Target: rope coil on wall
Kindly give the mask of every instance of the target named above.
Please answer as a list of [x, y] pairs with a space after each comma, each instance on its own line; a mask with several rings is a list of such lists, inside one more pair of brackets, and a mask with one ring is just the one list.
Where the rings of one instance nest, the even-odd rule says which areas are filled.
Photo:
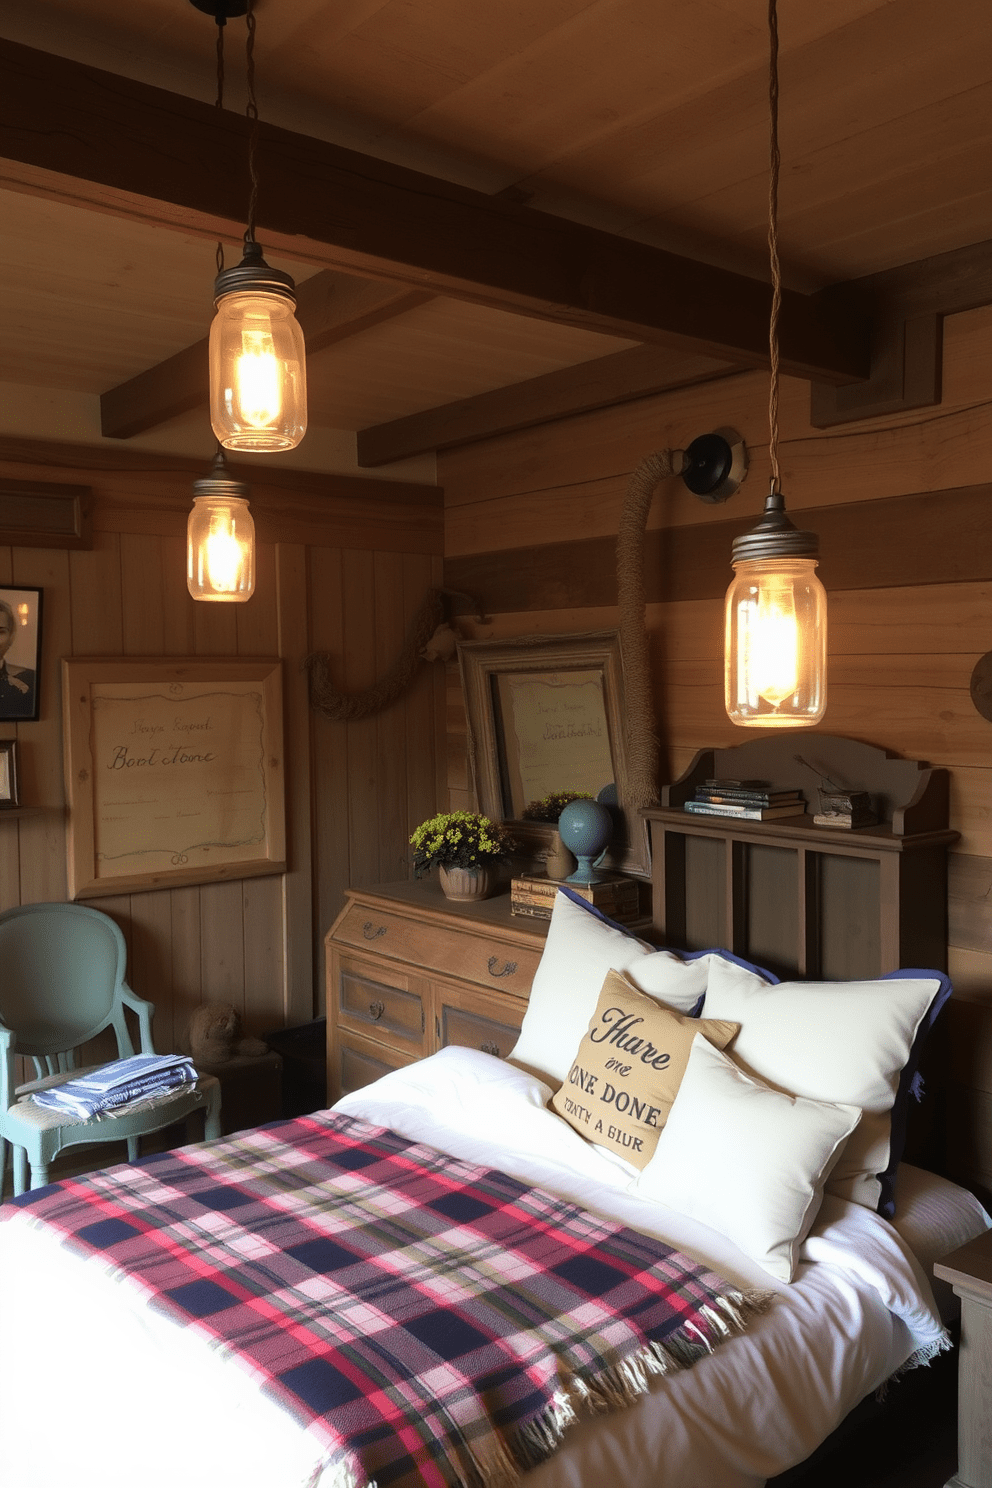
[[422, 661], [430, 659], [423, 654], [437, 631], [447, 623], [447, 600], [471, 598], [453, 591], [433, 587], [428, 592], [412, 622], [404, 647], [391, 668], [370, 689], [346, 694], [336, 686], [331, 677], [332, 658], [327, 652], [312, 653], [304, 659], [303, 666], [309, 674], [310, 705], [316, 711], [331, 719], [350, 720], [365, 718], [383, 710], [398, 698], [409, 686]]
[[657, 804], [659, 744], [653, 700], [649, 644], [645, 615], [644, 544], [647, 518], [657, 484], [676, 473], [672, 451], [663, 450], [644, 457], [631, 474], [621, 514], [616, 547], [620, 642], [623, 664], [626, 710], [627, 760], [631, 808]]

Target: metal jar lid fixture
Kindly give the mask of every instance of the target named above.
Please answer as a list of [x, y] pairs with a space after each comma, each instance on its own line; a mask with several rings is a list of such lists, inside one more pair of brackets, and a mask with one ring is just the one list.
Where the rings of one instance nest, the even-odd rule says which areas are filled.
[[295, 283], [290, 275], [267, 264], [264, 259], [260, 245], [255, 240], [246, 240], [240, 264], [223, 270], [216, 276], [214, 287], [214, 301], [215, 305], [226, 295], [236, 292], [262, 292], [281, 296], [296, 304]]
[[780, 490], [773, 488], [766, 498], [764, 511], [760, 520], [750, 531], [733, 540], [731, 562], [785, 558], [819, 558], [818, 536], [814, 533], [797, 529], [785, 513], [784, 496]]

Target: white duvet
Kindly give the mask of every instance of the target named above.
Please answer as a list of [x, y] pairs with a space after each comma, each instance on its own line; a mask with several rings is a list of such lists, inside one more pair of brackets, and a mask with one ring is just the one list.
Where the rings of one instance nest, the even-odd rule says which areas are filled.
[[[716, 1232], [630, 1192], [632, 1169], [591, 1146], [544, 1106], [551, 1092], [541, 1082], [486, 1054], [452, 1046], [341, 1100], [337, 1108], [472, 1161], [488, 1163], [675, 1245], [739, 1284], [775, 1289], [777, 1299], [744, 1336], [730, 1340], [690, 1370], [661, 1379], [638, 1405], [575, 1427], [555, 1457], [525, 1477], [526, 1488], [757, 1488], [765, 1479], [804, 1459], [855, 1404], [912, 1358], [929, 1356], [947, 1341], [928, 1282], [918, 1261], [893, 1227], [867, 1209], [834, 1199], [825, 1200], [792, 1285], [777, 1283]], [[139, 1295], [63, 1249], [22, 1210], [0, 1226], [0, 1476], [5, 1488], [197, 1488], [334, 1488], [314, 1467], [315, 1451], [279, 1408], [259, 1394], [252, 1380], [170, 1321], [144, 1307]]]

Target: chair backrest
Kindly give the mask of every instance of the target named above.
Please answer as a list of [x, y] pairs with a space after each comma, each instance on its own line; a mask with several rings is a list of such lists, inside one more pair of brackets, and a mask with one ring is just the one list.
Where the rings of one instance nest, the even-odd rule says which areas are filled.
[[121, 1030], [124, 1034], [123, 1055], [133, 1052], [124, 1019], [121, 991], [126, 969], [126, 945], [120, 929], [106, 914], [86, 906], [68, 903], [38, 903], [16, 907], [0, 913], [0, 1021], [15, 1034], [19, 1054], [45, 1056], [76, 1048], [112, 1023], [121, 1044]]

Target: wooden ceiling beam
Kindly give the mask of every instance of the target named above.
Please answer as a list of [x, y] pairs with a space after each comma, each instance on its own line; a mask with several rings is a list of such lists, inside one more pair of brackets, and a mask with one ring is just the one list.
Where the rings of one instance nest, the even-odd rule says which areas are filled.
[[[101, 430], [105, 437], [126, 439], [208, 403], [208, 337], [190, 346], [101, 395]], [[430, 294], [376, 281], [350, 279], [324, 269], [297, 286], [297, 314], [309, 355], [385, 320], [393, 318], [432, 299]], [[211, 287], [205, 280], [205, 302]]]
[[601, 357], [359, 431], [357, 437], [357, 459], [360, 466], [375, 466], [427, 451], [445, 449], [681, 387], [737, 373], [741, 367], [709, 357], [644, 345]]
[[[259, 137], [259, 235], [267, 250], [326, 267], [629, 339], [665, 345], [747, 366], [766, 366], [770, 288], [765, 283], [263, 123]], [[245, 118], [198, 101], [8, 41], [1, 41], [0, 59], [5, 95], [0, 137], [0, 183], [100, 210], [114, 212], [209, 236], [238, 234], [249, 197]], [[845, 384], [868, 375], [868, 329], [855, 312], [826, 312], [817, 298], [785, 291], [780, 336], [782, 369], [787, 373]]]

